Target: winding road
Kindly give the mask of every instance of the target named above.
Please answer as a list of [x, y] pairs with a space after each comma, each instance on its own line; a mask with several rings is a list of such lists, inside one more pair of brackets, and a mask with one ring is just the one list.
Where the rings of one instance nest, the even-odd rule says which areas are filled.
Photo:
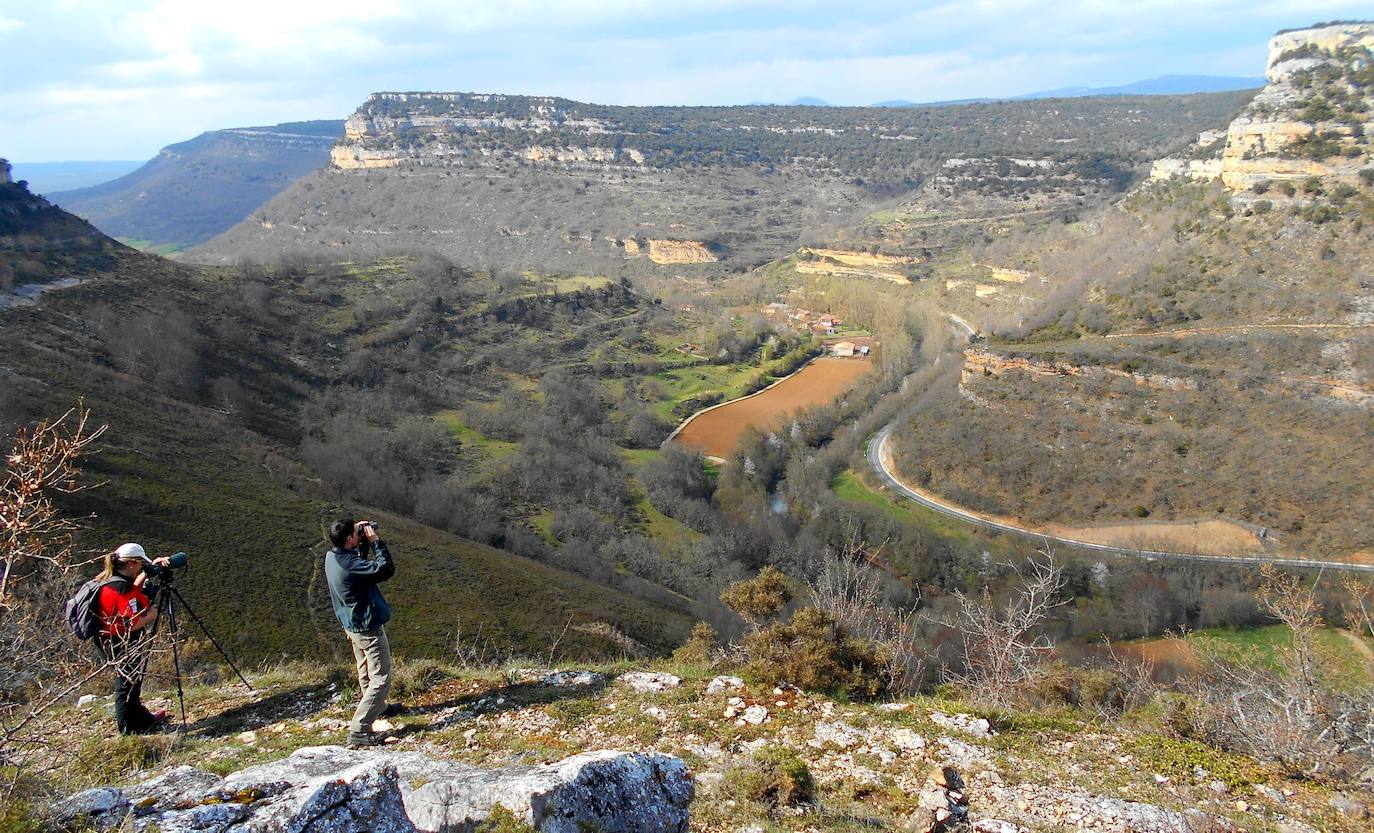
[[[1361, 564], [1311, 559], [1211, 555], [1162, 551], [1120, 547], [1055, 536], [992, 520], [958, 507], [921, 494], [901, 481], [890, 468], [886, 445], [891, 433], [900, 419], [885, 426], [870, 438], [866, 454], [870, 466], [883, 483], [899, 494], [931, 510], [983, 528], [1010, 533], [1048, 544], [1056, 544], [1114, 555], [1152, 559], [1234, 564], [1252, 564], [1273, 563], [1283, 567], [1374, 573], [1374, 564]], [[948, 315], [949, 320], [972, 338], [976, 331], [966, 320], [954, 315]]]

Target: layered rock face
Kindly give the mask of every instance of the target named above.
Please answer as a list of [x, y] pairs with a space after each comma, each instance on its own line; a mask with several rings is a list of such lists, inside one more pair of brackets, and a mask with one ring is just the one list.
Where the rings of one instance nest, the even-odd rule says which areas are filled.
[[360, 260], [406, 249], [438, 251], [465, 265], [579, 273], [708, 275], [756, 266], [797, 251], [804, 233], [856, 221], [895, 195], [931, 188], [1025, 193], [1052, 190], [1078, 200], [1106, 198], [1135, 165], [1233, 111], [1243, 95], [1149, 97], [1136, 101], [1014, 102], [939, 108], [628, 107], [591, 104], [553, 97], [396, 92], [374, 94], [347, 120], [324, 168], [303, 179], [228, 233], [193, 250], [189, 257], [206, 262], [233, 262], [243, 257], [269, 259], [285, 251], [319, 251]]
[[[1254, 189], [1267, 194], [1266, 186], [1285, 183], [1298, 184], [1316, 176], [1325, 186], [1339, 183], [1356, 184], [1359, 170], [1371, 164], [1367, 133], [1374, 115], [1369, 108], [1374, 94], [1374, 22], [1329, 25], [1280, 33], [1270, 40], [1265, 87], [1228, 128], [1219, 156], [1163, 159], [1155, 163], [1151, 178], [1185, 177], [1197, 180], [1220, 179], [1232, 192]], [[1208, 151], [1212, 137], [1204, 134], [1194, 146], [1194, 153]], [[1285, 187], [1278, 195], [1292, 196]]]

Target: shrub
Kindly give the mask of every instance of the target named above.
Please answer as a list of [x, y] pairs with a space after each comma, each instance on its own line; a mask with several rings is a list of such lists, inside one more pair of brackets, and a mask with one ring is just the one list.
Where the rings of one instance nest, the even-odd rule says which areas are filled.
[[709, 624], [705, 622], [697, 622], [693, 628], [688, 639], [673, 652], [673, 660], [679, 663], [695, 665], [710, 665], [713, 661], [713, 656], [716, 646], [717, 634], [715, 629]]
[[806, 763], [794, 750], [780, 746], [767, 746], [756, 752], [749, 764], [736, 770], [736, 782], [744, 798], [763, 804], [772, 812], [783, 807], [795, 807], [815, 802], [815, 781]]
[[1101, 667], [1074, 667], [1061, 660], [1045, 665], [1028, 687], [1031, 699], [1043, 705], [1068, 705], [1106, 716], [1120, 715], [1149, 697], [1148, 670]]
[[849, 635], [831, 616], [816, 608], [806, 607], [798, 610], [789, 622], [779, 622], [748, 637], [744, 643], [750, 657], [746, 672], [751, 681], [763, 686], [772, 686], [783, 680], [806, 691], [873, 698], [883, 690], [887, 660], [878, 649]]
[[782, 611], [794, 596], [787, 578], [779, 569], [770, 565], [764, 568], [754, 578], [737, 582], [729, 586], [720, 595], [721, 602], [744, 619], [756, 630], [761, 621], [771, 617]]

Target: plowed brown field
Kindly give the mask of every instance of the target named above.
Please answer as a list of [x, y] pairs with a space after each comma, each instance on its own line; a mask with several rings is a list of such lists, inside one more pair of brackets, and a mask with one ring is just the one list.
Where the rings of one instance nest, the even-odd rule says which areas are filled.
[[692, 417], [674, 439], [685, 445], [700, 449], [711, 457], [726, 458], [736, 449], [743, 431], [750, 425], [766, 428], [777, 427], [795, 410], [832, 401], [872, 367], [868, 358], [827, 358], [815, 359], [799, 372], [763, 392], [731, 402]]

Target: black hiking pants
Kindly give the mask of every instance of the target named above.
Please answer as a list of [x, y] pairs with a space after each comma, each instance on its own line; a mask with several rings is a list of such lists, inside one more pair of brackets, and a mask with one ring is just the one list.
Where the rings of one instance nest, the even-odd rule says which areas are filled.
[[126, 735], [146, 732], [156, 724], [155, 718], [141, 702], [141, 691], [149, 657], [148, 642], [139, 634], [126, 637], [102, 638], [97, 642], [103, 659], [111, 664], [115, 674], [114, 695], [114, 713], [119, 732]]

